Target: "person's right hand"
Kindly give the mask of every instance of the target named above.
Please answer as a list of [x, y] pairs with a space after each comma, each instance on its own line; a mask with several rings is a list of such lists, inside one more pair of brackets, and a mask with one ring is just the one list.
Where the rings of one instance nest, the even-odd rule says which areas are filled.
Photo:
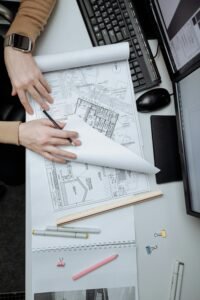
[[[44, 119], [36, 120], [23, 123], [19, 124], [19, 144], [41, 155], [45, 158], [51, 161], [61, 163], [66, 163], [66, 160], [76, 159], [76, 154], [60, 149], [58, 146], [63, 146], [72, 145], [68, 139], [70, 138], [74, 146], [78, 146], [82, 144], [78, 138], [78, 133], [73, 131], [60, 130], [55, 128], [50, 120]], [[65, 123], [59, 122], [59, 125], [62, 129], [65, 125]]]

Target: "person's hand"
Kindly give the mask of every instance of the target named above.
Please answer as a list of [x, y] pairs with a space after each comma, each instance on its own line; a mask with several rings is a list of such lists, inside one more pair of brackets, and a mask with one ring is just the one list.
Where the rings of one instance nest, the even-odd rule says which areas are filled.
[[52, 104], [53, 100], [50, 94], [51, 90], [47, 82], [43, 76], [36, 63], [31, 53], [24, 53], [14, 49], [11, 47], [5, 47], [4, 52], [4, 58], [9, 77], [11, 81], [12, 87], [12, 96], [17, 94], [21, 102], [25, 109], [29, 114], [33, 114], [33, 110], [29, 102], [26, 93], [27, 91], [37, 103], [38, 102], [42, 109], [48, 110], [48, 106], [47, 102]]
[[[71, 144], [68, 138], [70, 138], [74, 146], [78, 146], [82, 143], [78, 139], [78, 133], [73, 131], [69, 131], [57, 129], [53, 127], [52, 121], [45, 119], [39, 119], [41, 120], [36, 120], [23, 123], [19, 124], [19, 144], [33, 151], [54, 162], [62, 163], [66, 163], [66, 160], [73, 159], [77, 159], [75, 154], [58, 148], [58, 146], [71, 145]], [[57, 122], [62, 129], [66, 125], [61, 122]]]

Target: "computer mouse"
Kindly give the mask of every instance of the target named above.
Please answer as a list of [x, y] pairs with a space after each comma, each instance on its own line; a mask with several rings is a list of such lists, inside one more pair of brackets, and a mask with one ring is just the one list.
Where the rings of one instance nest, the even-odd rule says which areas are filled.
[[156, 110], [163, 108], [169, 104], [170, 102], [170, 95], [168, 91], [166, 89], [162, 88], [157, 88], [148, 91], [141, 95], [136, 101], [137, 109], [140, 112], [146, 112], [146, 113], [155, 111]]

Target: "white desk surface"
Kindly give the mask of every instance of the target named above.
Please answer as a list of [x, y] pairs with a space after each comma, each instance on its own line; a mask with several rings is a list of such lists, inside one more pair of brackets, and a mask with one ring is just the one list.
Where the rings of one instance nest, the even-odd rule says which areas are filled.
[[[164, 197], [135, 206], [135, 218], [138, 264], [138, 275], [140, 300], [168, 300], [173, 267], [176, 260], [184, 261], [185, 265], [182, 288], [181, 300], [200, 300], [200, 288], [199, 280], [200, 272], [200, 259], [199, 255], [200, 243], [200, 219], [195, 218], [186, 214], [184, 194], [182, 182], [177, 182], [159, 185], [156, 185], [154, 176], [150, 176], [150, 182], [152, 190], [161, 189], [164, 194]], [[87, 33], [77, 5], [75, 1], [67, 0], [59, 0], [47, 27], [38, 42], [36, 54], [47, 54], [86, 48], [91, 47], [91, 43]], [[31, 229], [31, 218], [29, 190], [29, 155], [27, 155], [27, 228], [26, 251], [26, 300], [32, 299], [31, 292], [31, 239], [30, 235]], [[146, 159], [153, 162], [153, 152], [150, 121], [150, 114], [139, 114], [139, 117], [144, 140], [144, 151]], [[161, 54], [159, 54], [156, 60], [162, 79], [161, 87], [166, 88], [170, 93], [172, 90], [171, 83]], [[175, 114], [173, 100], [171, 105], [153, 114], [164, 115], [168, 115]], [[166, 228], [168, 238], [154, 237], [154, 233], [159, 231]], [[145, 247], [148, 245], [158, 245], [158, 249], [153, 251], [151, 255], [147, 255]], [[154, 54], [157, 42], [152, 42], [151, 46]], [[136, 94], [136, 98], [140, 95]]]

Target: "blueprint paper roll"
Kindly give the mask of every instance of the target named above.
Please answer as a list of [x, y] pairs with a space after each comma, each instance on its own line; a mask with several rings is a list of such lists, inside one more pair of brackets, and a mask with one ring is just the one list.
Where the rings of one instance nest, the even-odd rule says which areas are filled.
[[121, 145], [108, 138], [91, 127], [76, 115], [71, 115], [68, 119], [65, 128], [67, 130], [77, 131], [79, 134], [79, 138], [81, 141], [82, 145], [77, 147], [71, 146], [63, 147], [61, 148], [74, 153], [78, 156], [75, 162], [86, 163], [93, 165], [95, 165], [113, 168], [133, 171], [142, 173], [146, 173], [155, 174], [160, 170], [133, 152]]
[[77, 51], [61, 53], [49, 55], [37, 56], [35, 58], [37, 64], [42, 72], [47, 72], [67, 69], [92, 65], [107, 63], [116, 61], [127, 60], [129, 56], [129, 45], [126, 41], [126, 43], [120, 43], [116, 44], [97, 47], [90, 47], [92, 48]]

